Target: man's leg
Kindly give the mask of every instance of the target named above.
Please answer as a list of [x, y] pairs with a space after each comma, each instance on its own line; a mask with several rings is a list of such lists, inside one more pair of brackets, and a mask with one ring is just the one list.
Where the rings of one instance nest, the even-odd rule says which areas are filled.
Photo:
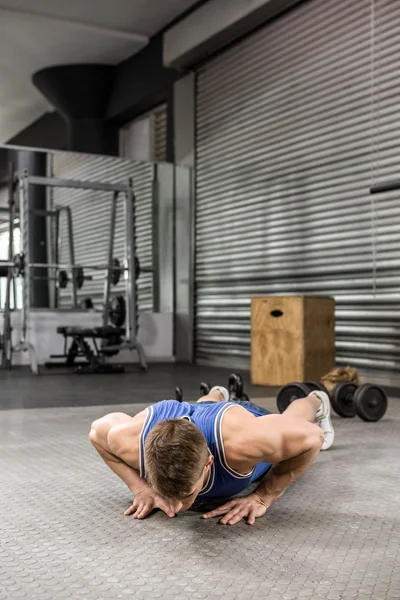
[[312, 423], [315, 421], [317, 414], [318, 409], [321, 407], [321, 400], [316, 394], [312, 394], [305, 398], [299, 399], [294, 401], [290, 403], [288, 407], [283, 414], [290, 416], [304, 419]]
[[222, 402], [226, 402], [229, 398], [229, 393], [227, 389], [221, 386], [215, 386], [210, 392], [209, 394], [202, 397], [197, 400], [197, 403]]
[[304, 419], [310, 422], [318, 424], [324, 432], [324, 443], [321, 450], [326, 450], [333, 444], [334, 438], [334, 431], [331, 419], [330, 402], [328, 394], [324, 392], [314, 392], [305, 398], [293, 401], [284, 412], [283, 415], [288, 415], [290, 416]]

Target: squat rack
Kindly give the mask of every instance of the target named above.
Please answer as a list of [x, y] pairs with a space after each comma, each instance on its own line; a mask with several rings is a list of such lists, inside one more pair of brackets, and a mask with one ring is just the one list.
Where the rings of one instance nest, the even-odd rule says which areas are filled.
[[[147, 369], [145, 353], [143, 348], [137, 339], [138, 327], [137, 292], [136, 278], [138, 274], [137, 269], [135, 229], [135, 199], [131, 178], [126, 185], [77, 180], [62, 179], [51, 177], [30, 176], [26, 171], [18, 180], [19, 188], [19, 202], [20, 236], [23, 250], [21, 258], [24, 266], [24, 274], [22, 286], [21, 339], [13, 351], [29, 351], [32, 371], [37, 375], [38, 369], [34, 347], [27, 339], [27, 325], [28, 311], [30, 307], [30, 268], [58, 268], [63, 265], [56, 263], [33, 263], [29, 262], [28, 245], [29, 228], [26, 222], [26, 215], [29, 211], [29, 185], [38, 185], [74, 189], [96, 190], [106, 192], [113, 192], [110, 226], [110, 239], [108, 263], [104, 265], [67, 265], [73, 270], [85, 267], [106, 271], [108, 276], [105, 278], [104, 295], [103, 327], [107, 326], [110, 295], [110, 273], [116, 270], [113, 261], [113, 251], [117, 206], [119, 195], [123, 193], [124, 199], [125, 239], [124, 250], [124, 265], [121, 269], [124, 273], [125, 284], [126, 312], [125, 340], [119, 345], [112, 349], [119, 350], [128, 349], [137, 351], [140, 364], [142, 369]], [[7, 281], [7, 300], [9, 297], [9, 283], [16, 275], [15, 271], [17, 256], [12, 259], [12, 232], [15, 213], [15, 206], [10, 197], [10, 230], [9, 261], [0, 261], [0, 266], [6, 266], [10, 269]], [[9, 300], [6, 304], [5, 320], [10, 317]]]

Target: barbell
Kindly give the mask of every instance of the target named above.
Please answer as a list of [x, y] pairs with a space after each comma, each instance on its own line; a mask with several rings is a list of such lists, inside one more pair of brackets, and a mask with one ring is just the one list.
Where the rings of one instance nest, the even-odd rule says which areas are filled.
[[[122, 272], [129, 270], [125, 267], [121, 266], [120, 261], [116, 258], [112, 258], [112, 266], [104, 264], [80, 265], [57, 263], [37, 263], [33, 262], [27, 264], [31, 268], [51, 268], [58, 269], [62, 274], [57, 277], [60, 286], [65, 288], [68, 283], [68, 277], [66, 270], [72, 270], [77, 286], [80, 290], [85, 280], [90, 278], [84, 274], [84, 269], [105, 271], [109, 272], [112, 285], [118, 285]], [[0, 266], [11, 267], [15, 276], [25, 276], [25, 255], [21, 253], [15, 255], [12, 262], [8, 261], [0, 261]], [[135, 273], [137, 280], [142, 272], [153, 273], [153, 268], [149, 267], [141, 267], [138, 257], [135, 255]], [[67, 282], [65, 276], [65, 275], [67, 275]], [[62, 282], [60, 281], [61, 276]]]
[[37, 276], [35, 275], [31, 278], [34, 280], [57, 281], [59, 289], [66, 289], [69, 283], [74, 280], [77, 288], [80, 289], [82, 288], [85, 281], [94, 279], [92, 278], [94, 277], [85, 275], [82, 266], [73, 270], [72, 274], [72, 278], [70, 278], [68, 272], [64, 269], [59, 270], [56, 276]]

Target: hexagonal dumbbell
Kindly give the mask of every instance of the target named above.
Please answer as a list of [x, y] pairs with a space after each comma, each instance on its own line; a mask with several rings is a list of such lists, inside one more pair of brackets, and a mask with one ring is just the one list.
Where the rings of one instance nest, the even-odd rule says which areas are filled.
[[183, 391], [181, 387], [177, 386], [175, 389], [175, 398], [178, 402], [182, 402], [183, 400]]
[[232, 373], [229, 377], [228, 381], [229, 401], [234, 402], [239, 400], [242, 401], [249, 401], [248, 395], [244, 392], [243, 385], [243, 381], [242, 376], [236, 373]]
[[211, 386], [210, 384], [205, 382], [201, 382], [200, 385], [200, 398], [209, 394], [211, 390]]

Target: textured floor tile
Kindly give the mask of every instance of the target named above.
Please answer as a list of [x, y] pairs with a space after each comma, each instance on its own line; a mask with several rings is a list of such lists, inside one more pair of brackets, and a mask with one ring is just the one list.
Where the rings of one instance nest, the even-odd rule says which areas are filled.
[[[200, 519], [199, 513], [185, 513], [172, 520], [158, 512], [142, 523], [123, 516], [131, 501], [130, 493], [99, 459], [87, 440], [90, 422], [109, 411], [121, 410], [134, 414], [145, 407], [139, 400], [150, 402], [169, 395], [176, 383], [193, 381], [187, 388], [194, 396], [201, 378], [219, 383], [215, 378], [219, 372], [163, 368], [157, 371], [157, 388], [144, 375], [126, 375], [121, 379], [65, 376], [18, 379], [13, 375], [3, 383], [0, 418], [0, 600], [15, 598], [56, 600], [60, 598], [94, 600], [124, 598], [182, 600], [223, 598], [227, 600], [262, 598], [270, 600], [340, 600], [346, 598], [360, 600], [400, 599], [399, 523], [398, 483], [400, 479], [400, 401], [392, 400], [387, 414], [381, 422], [368, 424], [356, 419], [334, 419], [337, 444], [328, 452], [322, 453], [311, 469], [251, 528], [244, 523], [231, 528]], [[19, 410], [15, 406], [55, 406], [61, 394], [60, 407]], [[117, 384], [121, 405], [114, 403]], [[266, 406], [274, 409], [274, 402], [266, 401]], [[12, 393], [17, 398], [11, 411]], [[125, 404], [132, 396], [132, 405]]]

